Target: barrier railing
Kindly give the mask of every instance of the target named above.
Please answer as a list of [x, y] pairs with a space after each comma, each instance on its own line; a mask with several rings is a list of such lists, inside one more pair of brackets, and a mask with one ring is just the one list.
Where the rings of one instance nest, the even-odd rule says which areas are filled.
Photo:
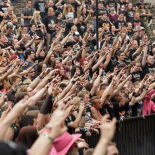
[[[135, 117], [131, 118], [126, 118], [121, 121], [118, 123], [117, 124], [116, 133], [114, 137], [113, 142], [116, 142], [118, 150], [119, 150], [120, 154], [121, 155], [155, 155], [155, 114], [151, 114], [153, 115], [148, 115]], [[86, 137], [85, 139], [87, 143], [88, 143], [90, 148], [94, 148], [98, 142], [100, 135], [95, 134], [97, 133], [92, 133], [92, 136], [90, 137]]]

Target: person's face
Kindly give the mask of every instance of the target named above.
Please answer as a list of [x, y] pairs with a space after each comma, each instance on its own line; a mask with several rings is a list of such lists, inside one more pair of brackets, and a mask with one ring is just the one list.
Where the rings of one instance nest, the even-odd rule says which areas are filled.
[[70, 51], [73, 47], [73, 45], [69, 45], [68, 47], [67, 45], [67, 51]]
[[56, 65], [60, 65], [61, 64], [60, 60], [56, 60]]
[[56, 49], [58, 52], [61, 48], [61, 45], [59, 43], [56, 47]]
[[83, 64], [83, 66], [80, 66], [84, 69], [88, 64], [88, 61], [84, 61]]
[[94, 107], [97, 109], [102, 109], [102, 106], [101, 99], [95, 99], [95, 103]]
[[130, 23], [128, 23], [128, 29], [132, 29], [132, 24]]
[[17, 78], [15, 82], [14, 81], [14, 85], [17, 85], [21, 83], [22, 81], [22, 79], [21, 78]]
[[61, 56], [64, 57], [68, 55], [68, 51], [64, 51], [63, 55]]
[[125, 57], [125, 54], [123, 53], [121, 53], [119, 57], [118, 55], [118, 59], [122, 61], [124, 61]]
[[107, 14], [105, 14], [101, 17], [105, 20], [107, 19]]
[[71, 11], [71, 7], [68, 7], [67, 11], [68, 10], [69, 13]]
[[32, 50], [31, 53], [31, 55], [29, 55], [31, 59], [35, 59], [35, 54]]
[[54, 58], [54, 54], [52, 54], [50, 58], [51, 62]]
[[70, 3], [73, 3], [73, 0], [69, 0]]
[[27, 7], [31, 7], [32, 3], [33, 2], [29, 1], [27, 3]]
[[144, 4], [140, 4], [140, 7], [143, 8], [144, 8], [145, 5]]
[[49, 9], [48, 11], [48, 15], [51, 16], [55, 15], [54, 14], [54, 13], [53, 9]]
[[135, 71], [140, 71], [141, 67], [141, 64], [140, 63], [136, 63], [135, 66]]
[[125, 95], [121, 92], [119, 92], [118, 97], [118, 101], [121, 101], [123, 99], [123, 95]]
[[80, 23], [81, 22], [83, 21], [83, 17], [81, 16], [79, 19]]
[[121, 13], [119, 16], [120, 19], [123, 19], [124, 15], [124, 14]]
[[23, 27], [22, 33], [25, 34], [27, 33], [27, 27]]
[[72, 31], [73, 33], [77, 31], [77, 28], [75, 27], [71, 29], [73, 30]]
[[98, 3], [98, 7], [101, 8], [103, 8], [103, 3]]
[[7, 6], [8, 0], [4, 0], [6, 1], [3, 1], [3, 6]]
[[133, 49], [137, 49], [138, 47], [138, 42], [136, 41], [134, 41], [132, 47]]
[[83, 12], [84, 14], [88, 11], [87, 10], [86, 8], [83, 8]]
[[8, 62], [6, 58], [4, 58], [2, 64], [4, 67], [7, 66]]
[[74, 36], [75, 41], [79, 41], [80, 37], [78, 36]]
[[121, 31], [122, 33], [126, 33], [127, 32], [127, 28], [126, 27], [122, 27]]
[[149, 41], [148, 40], [148, 36], [146, 35], [144, 35], [143, 40], [145, 42]]
[[134, 17], [135, 19], [139, 19], [139, 13], [135, 13]]
[[80, 73], [80, 70], [77, 66], [76, 71], [76, 73], [79, 77]]
[[116, 30], [115, 26], [112, 26], [112, 31], [115, 31]]
[[90, 46], [86, 46], [86, 51], [89, 51], [90, 50]]
[[13, 30], [12, 28], [7, 28], [9, 29], [6, 29], [7, 34], [11, 34]]
[[147, 59], [147, 63], [150, 65], [154, 65], [154, 61], [153, 56], [148, 56]]
[[35, 76], [35, 70], [33, 68], [28, 74], [28, 76], [33, 77]]
[[40, 53], [40, 57], [45, 57], [46, 54], [45, 49], [42, 49]]
[[51, 7], [53, 6], [53, 1], [49, 1], [48, 6]]
[[46, 64], [43, 64], [42, 68], [42, 72], [45, 71], [47, 67]]
[[38, 18], [40, 18], [40, 13], [37, 13], [36, 16]]
[[[145, 30], [143, 28], [140, 32], [141, 35], [143, 36], [145, 34]], [[148, 38], [148, 37], [147, 36], [147, 38]]]
[[60, 70], [60, 74], [62, 77], [65, 73], [64, 68], [62, 66]]
[[11, 15], [13, 14], [13, 9], [11, 8], [8, 9], [8, 14]]
[[87, 104], [91, 101], [90, 100], [89, 94], [85, 94], [84, 99], [83, 97], [83, 101], [86, 105]]
[[31, 97], [35, 94], [33, 94], [33, 89], [30, 87], [27, 88], [27, 93], [29, 97]]
[[71, 99], [72, 100], [68, 101], [69, 105], [72, 106], [73, 106], [71, 111], [73, 112], [75, 109], [75, 105], [73, 100]]
[[4, 35], [2, 35], [0, 39], [1, 42], [3, 43], [7, 43], [8, 42], [8, 38]]
[[35, 117], [33, 120], [33, 126], [36, 127], [36, 130], [38, 126], [37, 125], [37, 119]]
[[119, 155], [119, 154], [118, 150], [115, 145], [111, 145], [107, 147], [107, 155]]
[[32, 25], [31, 30], [32, 31], [36, 31], [36, 25]]
[[128, 5], [128, 9], [131, 10], [132, 8], [132, 3], [129, 3]]

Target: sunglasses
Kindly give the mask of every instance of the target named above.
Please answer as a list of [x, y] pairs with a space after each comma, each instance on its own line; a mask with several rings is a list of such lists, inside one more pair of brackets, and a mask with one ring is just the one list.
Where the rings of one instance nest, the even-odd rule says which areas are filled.
[[32, 72], [28, 72], [31, 73], [36, 72], [34, 71], [30, 71]]

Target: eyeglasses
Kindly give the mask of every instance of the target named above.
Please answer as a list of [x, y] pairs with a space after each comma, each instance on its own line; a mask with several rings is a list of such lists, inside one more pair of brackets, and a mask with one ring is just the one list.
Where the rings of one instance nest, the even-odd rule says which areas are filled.
[[31, 73], [36, 72], [34, 71], [30, 71], [32, 72], [28, 72]]

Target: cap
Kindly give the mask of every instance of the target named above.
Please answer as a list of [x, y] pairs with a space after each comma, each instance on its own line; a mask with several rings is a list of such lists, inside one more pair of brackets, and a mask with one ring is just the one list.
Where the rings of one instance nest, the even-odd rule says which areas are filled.
[[113, 7], [111, 7], [110, 10], [115, 10], [115, 8]]
[[141, 27], [140, 30], [145, 30], [145, 28], [143, 27]]
[[77, 31], [73, 33], [73, 36], [80, 36], [79, 31], [78, 33]]

